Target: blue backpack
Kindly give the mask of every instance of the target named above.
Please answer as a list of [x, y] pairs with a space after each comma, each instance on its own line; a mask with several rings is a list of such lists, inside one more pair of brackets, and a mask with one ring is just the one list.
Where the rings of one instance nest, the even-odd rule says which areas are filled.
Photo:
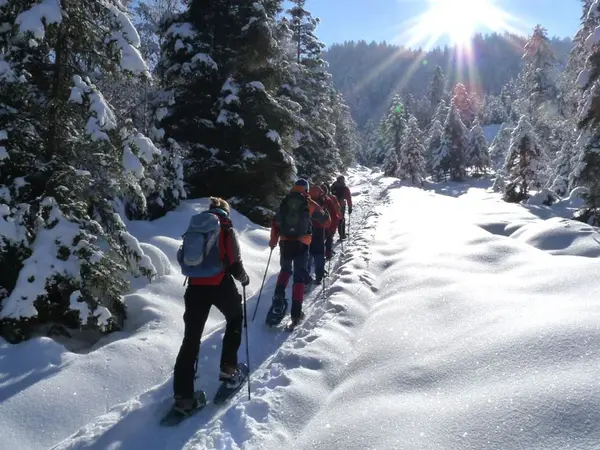
[[183, 235], [183, 242], [178, 252], [177, 258], [184, 276], [191, 278], [207, 278], [215, 276], [222, 272], [224, 268], [219, 246], [219, 242], [221, 230], [221, 224], [217, 214], [207, 211], [205, 211], [192, 217], [187, 230]]

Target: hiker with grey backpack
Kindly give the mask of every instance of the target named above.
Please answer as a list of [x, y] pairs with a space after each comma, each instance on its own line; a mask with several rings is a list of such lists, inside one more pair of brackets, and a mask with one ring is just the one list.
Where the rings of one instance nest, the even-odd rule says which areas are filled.
[[241, 343], [243, 318], [242, 299], [233, 279], [240, 282], [244, 288], [250, 283], [242, 262], [238, 240], [234, 231], [230, 217], [230, 207], [224, 199], [212, 198], [209, 209], [192, 217], [177, 256], [182, 272], [188, 278], [188, 285], [184, 296], [185, 306], [184, 320], [185, 328], [183, 341], [174, 367], [174, 403], [173, 410], [183, 416], [187, 416], [203, 407], [206, 402], [204, 392], [194, 392], [194, 379], [201, 338], [211, 307], [215, 306], [225, 317], [226, 325], [221, 354], [219, 379], [224, 389], [237, 390], [247, 380], [248, 367], [238, 363], [237, 353]]

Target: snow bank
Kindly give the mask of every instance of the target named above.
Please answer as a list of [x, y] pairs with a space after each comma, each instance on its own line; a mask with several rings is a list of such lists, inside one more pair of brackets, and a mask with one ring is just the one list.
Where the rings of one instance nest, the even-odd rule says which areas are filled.
[[[304, 404], [319, 412], [293, 437], [297, 449], [366, 448], [531, 449], [595, 448], [600, 438], [600, 394], [597, 388], [600, 334], [597, 324], [600, 318], [597, 276], [600, 261], [581, 258], [555, 258], [507, 238], [491, 235], [456, 213], [462, 208], [460, 199], [433, 197], [415, 189], [401, 188], [390, 192], [389, 205], [382, 209], [369, 267], [370, 278], [349, 270], [348, 279], [334, 303], [342, 303], [349, 309], [339, 314], [339, 321], [347, 320], [351, 325], [344, 334], [348, 342], [336, 346], [341, 355], [332, 360], [327, 356], [320, 367], [324, 374], [312, 371], [313, 385], [306, 376], [302, 386], [302, 368], [288, 374], [298, 407], [303, 406], [304, 398], [323, 397], [317, 404]], [[321, 356], [320, 339], [309, 349], [299, 351], [298, 359]], [[265, 448], [276, 448], [276, 438], [264, 436]], [[366, 294], [363, 284], [377, 292], [377, 300]], [[355, 317], [366, 316], [362, 325]], [[419, 210], [424, 214], [402, 214]]]
[[[184, 278], [175, 259], [181, 236], [185, 230], [192, 215], [208, 207], [208, 200], [185, 201], [178, 209], [153, 222], [137, 221], [127, 223], [128, 230], [140, 241], [139, 245], [154, 266], [160, 278], [149, 284], [143, 279], [132, 280], [135, 290], [124, 298], [129, 310], [125, 330], [105, 337], [86, 354], [79, 354], [68, 351], [65, 347], [47, 338], [38, 338], [16, 345], [11, 345], [0, 339], [0, 403], [3, 412], [0, 416], [1, 447], [16, 450], [32, 450], [49, 448], [115, 405], [121, 404], [162, 383], [169, 377], [182, 339]], [[249, 297], [258, 292], [268, 257], [269, 230], [258, 227], [233, 210], [231, 219], [239, 233], [242, 255], [252, 283], [247, 289]], [[205, 328], [205, 337], [213, 334], [223, 326], [223, 319], [219, 311], [213, 310]], [[279, 265], [272, 263], [269, 274], [272, 278]], [[167, 381], [167, 391], [172, 385]], [[216, 335], [215, 344], [221, 337]], [[146, 431], [137, 430], [140, 435]]]
[[538, 221], [524, 225], [509, 236], [513, 238], [555, 255], [567, 255], [593, 257], [600, 257], [600, 233], [592, 227], [576, 221], [556, 217], [543, 221]]

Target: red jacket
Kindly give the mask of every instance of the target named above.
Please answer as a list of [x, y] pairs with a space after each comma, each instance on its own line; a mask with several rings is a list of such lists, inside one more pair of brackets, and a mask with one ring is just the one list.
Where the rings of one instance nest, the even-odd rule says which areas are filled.
[[341, 212], [341, 208], [336, 196], [326, 195], [324, 196], [325, 202], [324, 204], [327, 209], [331, 218], [331, 224], [329, 228], [329, 232], [334, 232], [338, 229], [339, 222], [343, 217]]
[[345, 210], [345, 203], [347, 203], [349, 209], [352, 210], [352, 198], [351, 193], [349, 189], [346, 185], [343, 185], [336, 181], [331, 187], [331, 193], [336, 196], [343, 210]]

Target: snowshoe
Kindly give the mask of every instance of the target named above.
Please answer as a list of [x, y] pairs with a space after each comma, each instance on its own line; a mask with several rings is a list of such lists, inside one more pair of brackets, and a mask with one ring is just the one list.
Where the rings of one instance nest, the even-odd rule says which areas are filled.
[[226, 402], [242, 388], [248, 379], [249, 373], [249, 369], [247, 365], [242, 363], [238, 364], [236, 372], [228, 379], [223, 381], [215, 395], [213, 402], [215, 404], [222, 404]]
[[163, 426], [176, 426], [184, 420], [192, 416], [204, 408], [208, 402], [204, 391], [195, 391], [193, 399], [177, 399], [171, 408], [161, 420], [160, 424]]
[[274, 326], [279, 324], [285, 316], [287, 312], [288, 301], [285, 299], [274, 299], [272, 305], [267, 314], [266, 319], [266, 324], [270, 326]]

